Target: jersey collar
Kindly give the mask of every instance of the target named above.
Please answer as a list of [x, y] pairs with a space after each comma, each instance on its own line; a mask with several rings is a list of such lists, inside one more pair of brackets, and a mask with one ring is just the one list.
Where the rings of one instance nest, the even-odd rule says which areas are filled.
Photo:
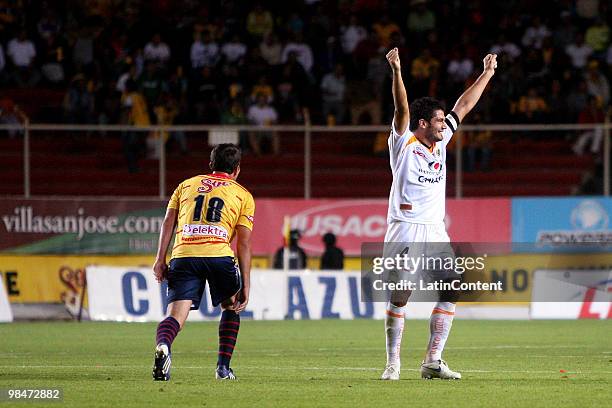
[[210, 176], [227, 179], [232, 179], [231, 175], [227, 173], [223, 172], [215, 172], [208, 175]]

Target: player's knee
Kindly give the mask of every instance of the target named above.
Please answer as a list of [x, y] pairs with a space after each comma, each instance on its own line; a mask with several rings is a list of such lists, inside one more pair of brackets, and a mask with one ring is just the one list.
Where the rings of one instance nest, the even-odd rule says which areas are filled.
[[222, 310], [233, 310], [233, 306], [235, 302], [234, 296], [222, 302], [221, 305], [220, 304]]

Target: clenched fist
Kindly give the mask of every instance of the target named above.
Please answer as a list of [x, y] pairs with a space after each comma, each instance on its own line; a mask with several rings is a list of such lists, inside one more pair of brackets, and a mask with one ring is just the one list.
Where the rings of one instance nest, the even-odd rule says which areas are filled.
[[397, 48], [392, 48], [386, 55], [386, 57], [389, 63], [394, 71], [399, 71], [401, 68], [400, 64], [400, 60], [398, 50]]
[[484, 71], [486, 72], [490, 72], [494, 74], [497, 67], [497, 54], [487, 54], [483, 60], [484, 67]]

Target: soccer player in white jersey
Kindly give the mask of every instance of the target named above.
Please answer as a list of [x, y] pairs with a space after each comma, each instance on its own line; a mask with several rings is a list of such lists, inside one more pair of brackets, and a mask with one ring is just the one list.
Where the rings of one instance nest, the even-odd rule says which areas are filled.
[[[445, 116], [443, 105], [432, 97], [418, 98], [409, 106], [402, 78], [400, 60], [397, 48], [393, 48], [386, 56], [392, 70], [393, 81], [392, 90], [395, 108], [391, 134], [388, 141], [393, 179], [390, 195], [385, 243], [450, 242], [443, 220], [445, 215], [446, 159], [446, 147], [460, 123], [477, 103], [497, 68], [496, 54], [487, 54], [483, 61], [484, 65], [483, 72], [476, 80], [459, 98], [450, 113]], [[461, 373], [452, 371], [442, 359], [442, 352], [450, 331], [454, 315], [456, 298], [440, 295], [430, 317], [430, 337], [425, 357], [420, 370], [422, 378], [461, 379]], [[398, 380], [400, 375], [400, 349], [404, 323], [404, 308], [410, 295], [409, 291], [393, 292], [387, 307], [385, 322], [387, 361], [386, 367], [382, 375], [382, 380]]]

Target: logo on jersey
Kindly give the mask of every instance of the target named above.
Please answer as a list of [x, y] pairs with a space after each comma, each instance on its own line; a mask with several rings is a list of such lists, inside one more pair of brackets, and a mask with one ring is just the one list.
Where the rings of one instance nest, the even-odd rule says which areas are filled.
[[432, 171], [436, 172], [440, 172], [442, 170], [443, 164], [442, 162], [436, 161], [432, 161], [428, 163], [428, 168]]
[[226, 229], [220, 226], [216, 226], [204, 224], [184, 224], [182, 234], [184, 240], [189, 240], [184, 237], [212, 237], [219, 238], [228, 239], [228, 233]]
[[254, 217], [252, 216], [246, 215], [245, 217], [251, 222], [253, 223], [254, 221]]
[[425, 159], [426, 161], [427, 159], [427, 158], [425, 154], [419, 149], [418, 148], [414, 150], [413, 149], [413, 153]]
[[435, 177], [430, 177], [422, 176], [422, 175], [418, 177], [418, 182], [423, 183], [428, 183], [433, 184], [438, 183], [444, 179], [443, 175], [442, 175]]
[[223, 186], [227, 186], [231, 184], [230, 182], [221, 181], [208, 179], [209, 178], [204, 178], [201, 180], [202, 186], [198, 187], [198, 192], [201, 193], [208, 193], [211, 191], [215, 188]]

